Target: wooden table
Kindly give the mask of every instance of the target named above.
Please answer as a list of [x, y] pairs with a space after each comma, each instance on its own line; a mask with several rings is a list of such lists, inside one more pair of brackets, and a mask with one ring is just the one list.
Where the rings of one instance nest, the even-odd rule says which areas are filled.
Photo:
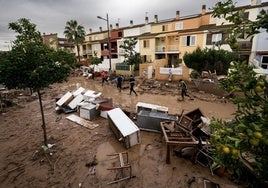
[[193, 136], [186, 130], [179, 126], [175, 124], [175, 121], [167, 121], [165, 122], [161, 122], [160, 124], [167, 146], [166, 159], [166, 163], [169, 164], [170, 164], [170, 154], [173, 150], [173, 147], [179, 147], [180, 149], [191, 146], [196, 148], [198, 144], [198, 140]]

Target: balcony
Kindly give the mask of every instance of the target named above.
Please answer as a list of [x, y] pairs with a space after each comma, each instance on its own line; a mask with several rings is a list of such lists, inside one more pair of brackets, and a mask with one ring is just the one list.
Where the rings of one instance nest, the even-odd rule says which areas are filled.
[[239, 49], [242, 51], [251, 51], [252, 46], [252, 42], [248, 41], [240, 41], [239, 43], [238, 41]]
[[156, 46], [155, 52], [166, 52], [166, 47], [164, 46]]
[[166, 54], [171, 53], [179, 53], [179, 47], [176, 45], [169, 45], [165, 46], [161, 45], [162, 46], [156, 46], [155, 51], [155, 53], [159, 54], [164, 53], [168, 53]]

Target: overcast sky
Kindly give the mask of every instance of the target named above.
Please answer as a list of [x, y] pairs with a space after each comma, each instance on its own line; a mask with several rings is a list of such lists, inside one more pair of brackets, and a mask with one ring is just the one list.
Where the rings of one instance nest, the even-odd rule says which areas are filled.
[[[37, 25], [37, 30], [43, 34], [58, 33], [58, 37], [64, 37], [63, 32], [67, 21], [72, 19], [77, 20], [78, 24], [83, 25], [87, 34], [90, 27], [93, 31], [98, 31], [100, 26], [105, 30], [107, 29], [106, 21], [96, 18], [99, 16], [106, 18], [106, 12], [109, 16], [109, 21], [115, 28], [115, 24], [118, 23], [120, 27], [128, 26], [131, 20], [133, 20], [134, 25], [144, 23], [145, 16], [149, 16], [149, 22], [153, 21], [154, 15], [158, 15], [158, 20], [163, 20], [176, 17], [176, 11], [180, 11], [180, 16], [184, 16], [201, 13], [202, 5], [206, 5], [207, 11], [215, 5], [218, 0], [93, 0], [15, 0], [0, 0], [0, 50], [8, 50], [11, 41], [15, 39], [15, 35], [14, 31], [8, 29], [8, 23], [17, 21], [20, 18], [25, 18], [30, 19], [30, 22]], [[234, 0], [240, 6], [250, 4], [251, 0]], [[262, 0], [262, 2], [266, 2], [267, 0]]]

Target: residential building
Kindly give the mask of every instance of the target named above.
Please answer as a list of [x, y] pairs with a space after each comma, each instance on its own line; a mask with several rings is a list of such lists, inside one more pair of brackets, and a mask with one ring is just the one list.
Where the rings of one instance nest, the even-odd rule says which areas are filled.
[[[244, 59], [248, 60], [249, 64], [253, 65], [258, 73], [263, 73], [267, 75], [268, 73], [268, 33], [263, 29], [261, 29], [259, 34], [257, 34], [251, 39], [252, 38], [238, 39], [238, 51], [239, 55], [244, 57]], [[238, 10], [245, 9], [244, 17], [249, 20], [252, 21], [256, 21], [258, 15], [262, 9], [266, 11], [267, 13], [268, 9], [268, 2], [263, 2], [263, 4], [261, 0], [251, 0], [251, 4], [246, 6], [235, 8]], [[223, 19], [215, 18], [211, 17], [210, 22], [211, 24], [215, 24], [216, 28], [215, 26], [214, 32], [215, 31], [219, 28], [224, 27], [226, 27], [225, 30], [232, 24]], [[222, 34], [222, 36], [225, 36], [221, 33], [213, 32], [214, 35], [218, 34]], [[216, 36], [213, 38], [218, 38], [221, 36]], [[227, 49], [230, 48], [228, 45]], [[225, 47], [227, 46], [226, 44]]]
[[59, 38], [57, 34], [58, 33], [52, 34], [48, 34], [47, 36], [44, 32], [43, 35], [42, 35], [44, 43], [48, 46], [56, 50], [62, 49], [66, 49], [71, 50], [69, 51], [75, 54], [76, 53], [75, 51], [74, 44], [68, 41], [68, 40], [64, 38]]
[[[114, 29], [110, 26], [111, 52], [111, 56], [113, 63], [122, 62], [124, 61], [124, 50], [119, 47], [123, 42], [123, 41], [129, 38], [137, 38], [138, 42], [135, 50], [141, 55], [143, 63], [149, 63], [154, 62], [157, 60], [165, 60], [167, 67], [177, 66], [179, 60], [183, 62], [183, 57], [186, 52], [193, 52], [198, 46], [202, 49], [207, 48], [223, 49], [232, 51], [231, 47], [224, 41], [229, 37], [228, 30], [232, 24], [223, 19], [212, 17], [212, 12], [206, 12], [206, 5], [203, 5], [199, 14], [180, 17], [180, 11], [176, 11], [175, 18], [159, 20], [157, 15], [154, 16], [154, 19], [151, 23], [146, 15], [144, 24], [134, 25], [132, 19], [128, 27], [119, 28], [118, 23]], [[268, 35], [266, 31], [262, 31], [254, 37], [252, 41], [247, 38], [238, 40], [238, 53], [255, 66], [264, 70], [264, 72], [268, 70]], [[108, 35], [107, 30], [102, 31], [101, 27], [99, 32], [90, 32], [86, 37], [85, 43], [81, 46], [83, 51], [83, 57], [88, 58], [92, 56], [94, 51], [107, 66], [108, 54]], [[262, 3], [261, 0], [252, 0], [250, 5], [235, 8], [238, 10], [245, 9], [245, 17], [252, 21], [256, 20], [258, 13], [263, 9], [267, 11], [268, 7], [268, 2]]]

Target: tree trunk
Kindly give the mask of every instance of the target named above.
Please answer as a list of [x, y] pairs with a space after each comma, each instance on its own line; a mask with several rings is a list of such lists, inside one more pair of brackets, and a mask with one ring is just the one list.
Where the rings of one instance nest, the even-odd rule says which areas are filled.
[[41, 95], [40, 90], [37, 90], [39, 101], [41, 113], [42, 121], [42, 125], [44, 140], [44, 145], [47, 146], [47, 139], [46, 128], [44, 114], [42, 103], [42, 99]]
[[80, 60], [80, 51], [78, 43], [77, 45], [77, 50], [78, 54], [79, 64], [81, 63]]

